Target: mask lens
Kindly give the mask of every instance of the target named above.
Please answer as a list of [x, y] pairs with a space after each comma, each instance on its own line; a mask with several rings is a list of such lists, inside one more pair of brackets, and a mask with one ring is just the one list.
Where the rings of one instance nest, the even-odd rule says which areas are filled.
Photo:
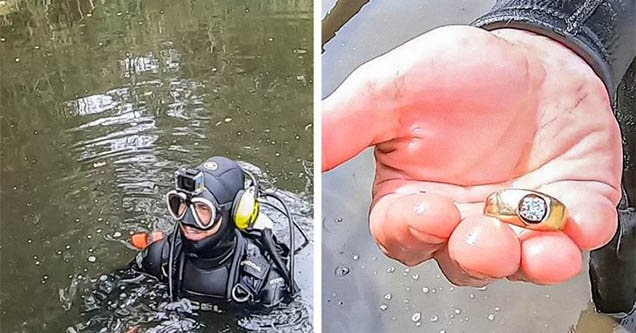
[[172, 215], [177, 219], [178, 219], [182, 218], [186, 210], [187, 206], [185, 200], [181, 197], [175, 194], [171, 194], [173, 195], [168, 195], [168, 207], [171, 214]]
[[195, 202], [194, 207], [195, 211], [200, 222], [204, 227], [209, 227], [215, 221], [216, 217], [215, 211], [208, 204], [201, 202]]

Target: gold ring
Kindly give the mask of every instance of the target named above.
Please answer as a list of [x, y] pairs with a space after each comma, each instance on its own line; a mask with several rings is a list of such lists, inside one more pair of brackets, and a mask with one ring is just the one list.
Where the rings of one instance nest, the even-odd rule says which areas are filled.
[[566, 223], [566, 208], [564, 204], [555, 198], [540, 192], [530, 190], [518, 189], [505, 189], [493, 193], [489, 195], [485, 203], [484, 212], [485, 215], [495, 217], [503, 222], [519, 226], [528, 229], [546, 231], [554, 231], [563, 230]]

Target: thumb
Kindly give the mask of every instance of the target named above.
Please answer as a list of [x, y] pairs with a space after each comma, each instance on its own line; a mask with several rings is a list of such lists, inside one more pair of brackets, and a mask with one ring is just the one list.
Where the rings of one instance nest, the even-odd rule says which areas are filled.
[[481, 114], [490, 123], [495, 116], [501, 122], [509, 121], [516, 113], [509, 111], [520, 108], [519, 103], [527, 100], [528, 86], [528, 61], [524, 50], [516, 49], [509, 43], [479, 28], [456, 26], [449, 26], [426, 33], [357, 68], [332, 95], [322, 102], [322, 170], [327, 171], [352, 158], [367, 147], [396, 138], [408, 138], [411, 134], [409, 125], [418, 123], [418, 127], [428, 126], [427, 137], [431, 137], [452, 123], [454, 119], [465, 120], [468, 113], [473, 117]]
[[381, 135], [388, 138], [390, 130], [389, 125], [381, 119], [385, 117], [380, 114], [389, 110], [374, 104], [378, 99], [372, 86], [374, 78], [370, 76], [363, 66], [355, 72], [331, 95], [322, 102], [322, 170], [327, 171], [347, 161], [368, 147], [382, 140], [378, 137]]

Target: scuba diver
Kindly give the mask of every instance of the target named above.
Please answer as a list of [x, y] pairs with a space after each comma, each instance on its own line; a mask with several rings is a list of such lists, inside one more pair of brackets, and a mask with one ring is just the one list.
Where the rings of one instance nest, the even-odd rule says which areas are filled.
[[[132, 270], [167, 283], [171, 300], [176, 296], [200, 302], [236, 304], [269, 308], [291, 300], [298, 290], [294, 280], [294, 254], [309, 243], [307, 237], [294, 221], [288, 207], [276, 194], [262, 191], [255, 176], [232, 160], [218, 156], [212, 157], [193, 169], [183, 167], [175, 172], [175, 188], [167, 193], [166, 200], [169, 212], [176, 221], [174, 230], [165, 236], [160, 232], [134, 234], [131, 239], [134, 246], [141, 250], [130, 265]], [[279, 242], [273, 234], [273, 221], [260, 210], [260, 205], [268, 205], [287, 217], [290, 230], [289, 245]], [[305, 239], [305, 243], [295, 250], [293, 228], [294, 224]], [[276, 199], [282, 208], [272, 203], [267, 198]]]

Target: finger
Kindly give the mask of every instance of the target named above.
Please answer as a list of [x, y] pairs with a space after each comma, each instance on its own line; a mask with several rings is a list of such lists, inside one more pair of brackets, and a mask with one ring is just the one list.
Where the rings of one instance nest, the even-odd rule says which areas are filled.
[[485, 276], [495, 278], [501, 278], [511, 275], [517, 271], [519, 267], [521, 252], [520, 243], [512, 229], [497, 219], [480, 215], [467, 216], [456, 228], [451, 235], [448, 244], [450, 257], [465, 271], [474, 276]]
[[435, 252], [445, 244], [452, 231], [459, 222], [460, 218], [459, 212], [451, 200], [441, 195], [424, 193], [416, 193], [414, 194], [391, 194], [384, 196], [377, 200], [371, 210], [370, 217], [370, 229], [373, 236], [386, 255], [410, 266], [418, 264], [431, 258]]
[[377, 79], [367, 70], [369, 64], [358, 69], [330, 96], [322, 102], [322, 171], [328, 171], [353, 157], [376, 141], [376, 137], [383, 133], [388, 137], [391, 133], [390, 125], [384, 118], [388, 118], [382, 114], [390, 109], [385, 106], [377, 105], [380, 98], [375, 96], [375, 92], [366, 85], [374, 85], [373, 81]]
[[579, 247], [584, 250], [591, 250], [606, 244], [613, 236], [617, 228], [617, 217], [616, 204], [611, 200], [617, 200], [618, 196], [617, 190], [607, 185], [596, 182], [578, 181], [561, 181], [540, 187], [539, 191], [553, 196], [562, 202], [567, 209], [568, 219], [564, 231], [574, 242]]
[[561, 232], [524, 231], [520, 236], [521, 244], [521, 262], [520, 269], [522, 275], [517, 274], [517, 278], [531, 281], [538, 284], [554, 284], [563, 282], [570, 279], [579, 273], [582, 267], [582, 255], [580, 250], [576, 244], [565, 234]]
[[442, 272], [449, 281], [455, 285], [460, 286], [482, 287], [488, 284], [493, 278], [475, 273], [471, 274], [460, 267], [449, 255], [448, 247], [444, 246], [435, 253], [434, 257]]
[[466, 110], [483, 110], [479, 113], [471, 113], [471, 117], [479, 117], [490, 122], [496, 118], [498, 122], [510, 123], [516, 116], [511, 110], [525, 109], [527, 103], [529, 65], [524, 52], [511, 47], [509, 43], [485, 31], [470, 27], [451, 26], [437, 29], [418, 37], [356, 69], [331, 96], [324, 100], [322, 118], [322, 170], [327, 171], [351, 158], [370, 145], [414, 134], [427, 137], [435, 136], [440, 123], [446, 124], [454, 121], [453, 115], [463, 120], [466, 116]]

